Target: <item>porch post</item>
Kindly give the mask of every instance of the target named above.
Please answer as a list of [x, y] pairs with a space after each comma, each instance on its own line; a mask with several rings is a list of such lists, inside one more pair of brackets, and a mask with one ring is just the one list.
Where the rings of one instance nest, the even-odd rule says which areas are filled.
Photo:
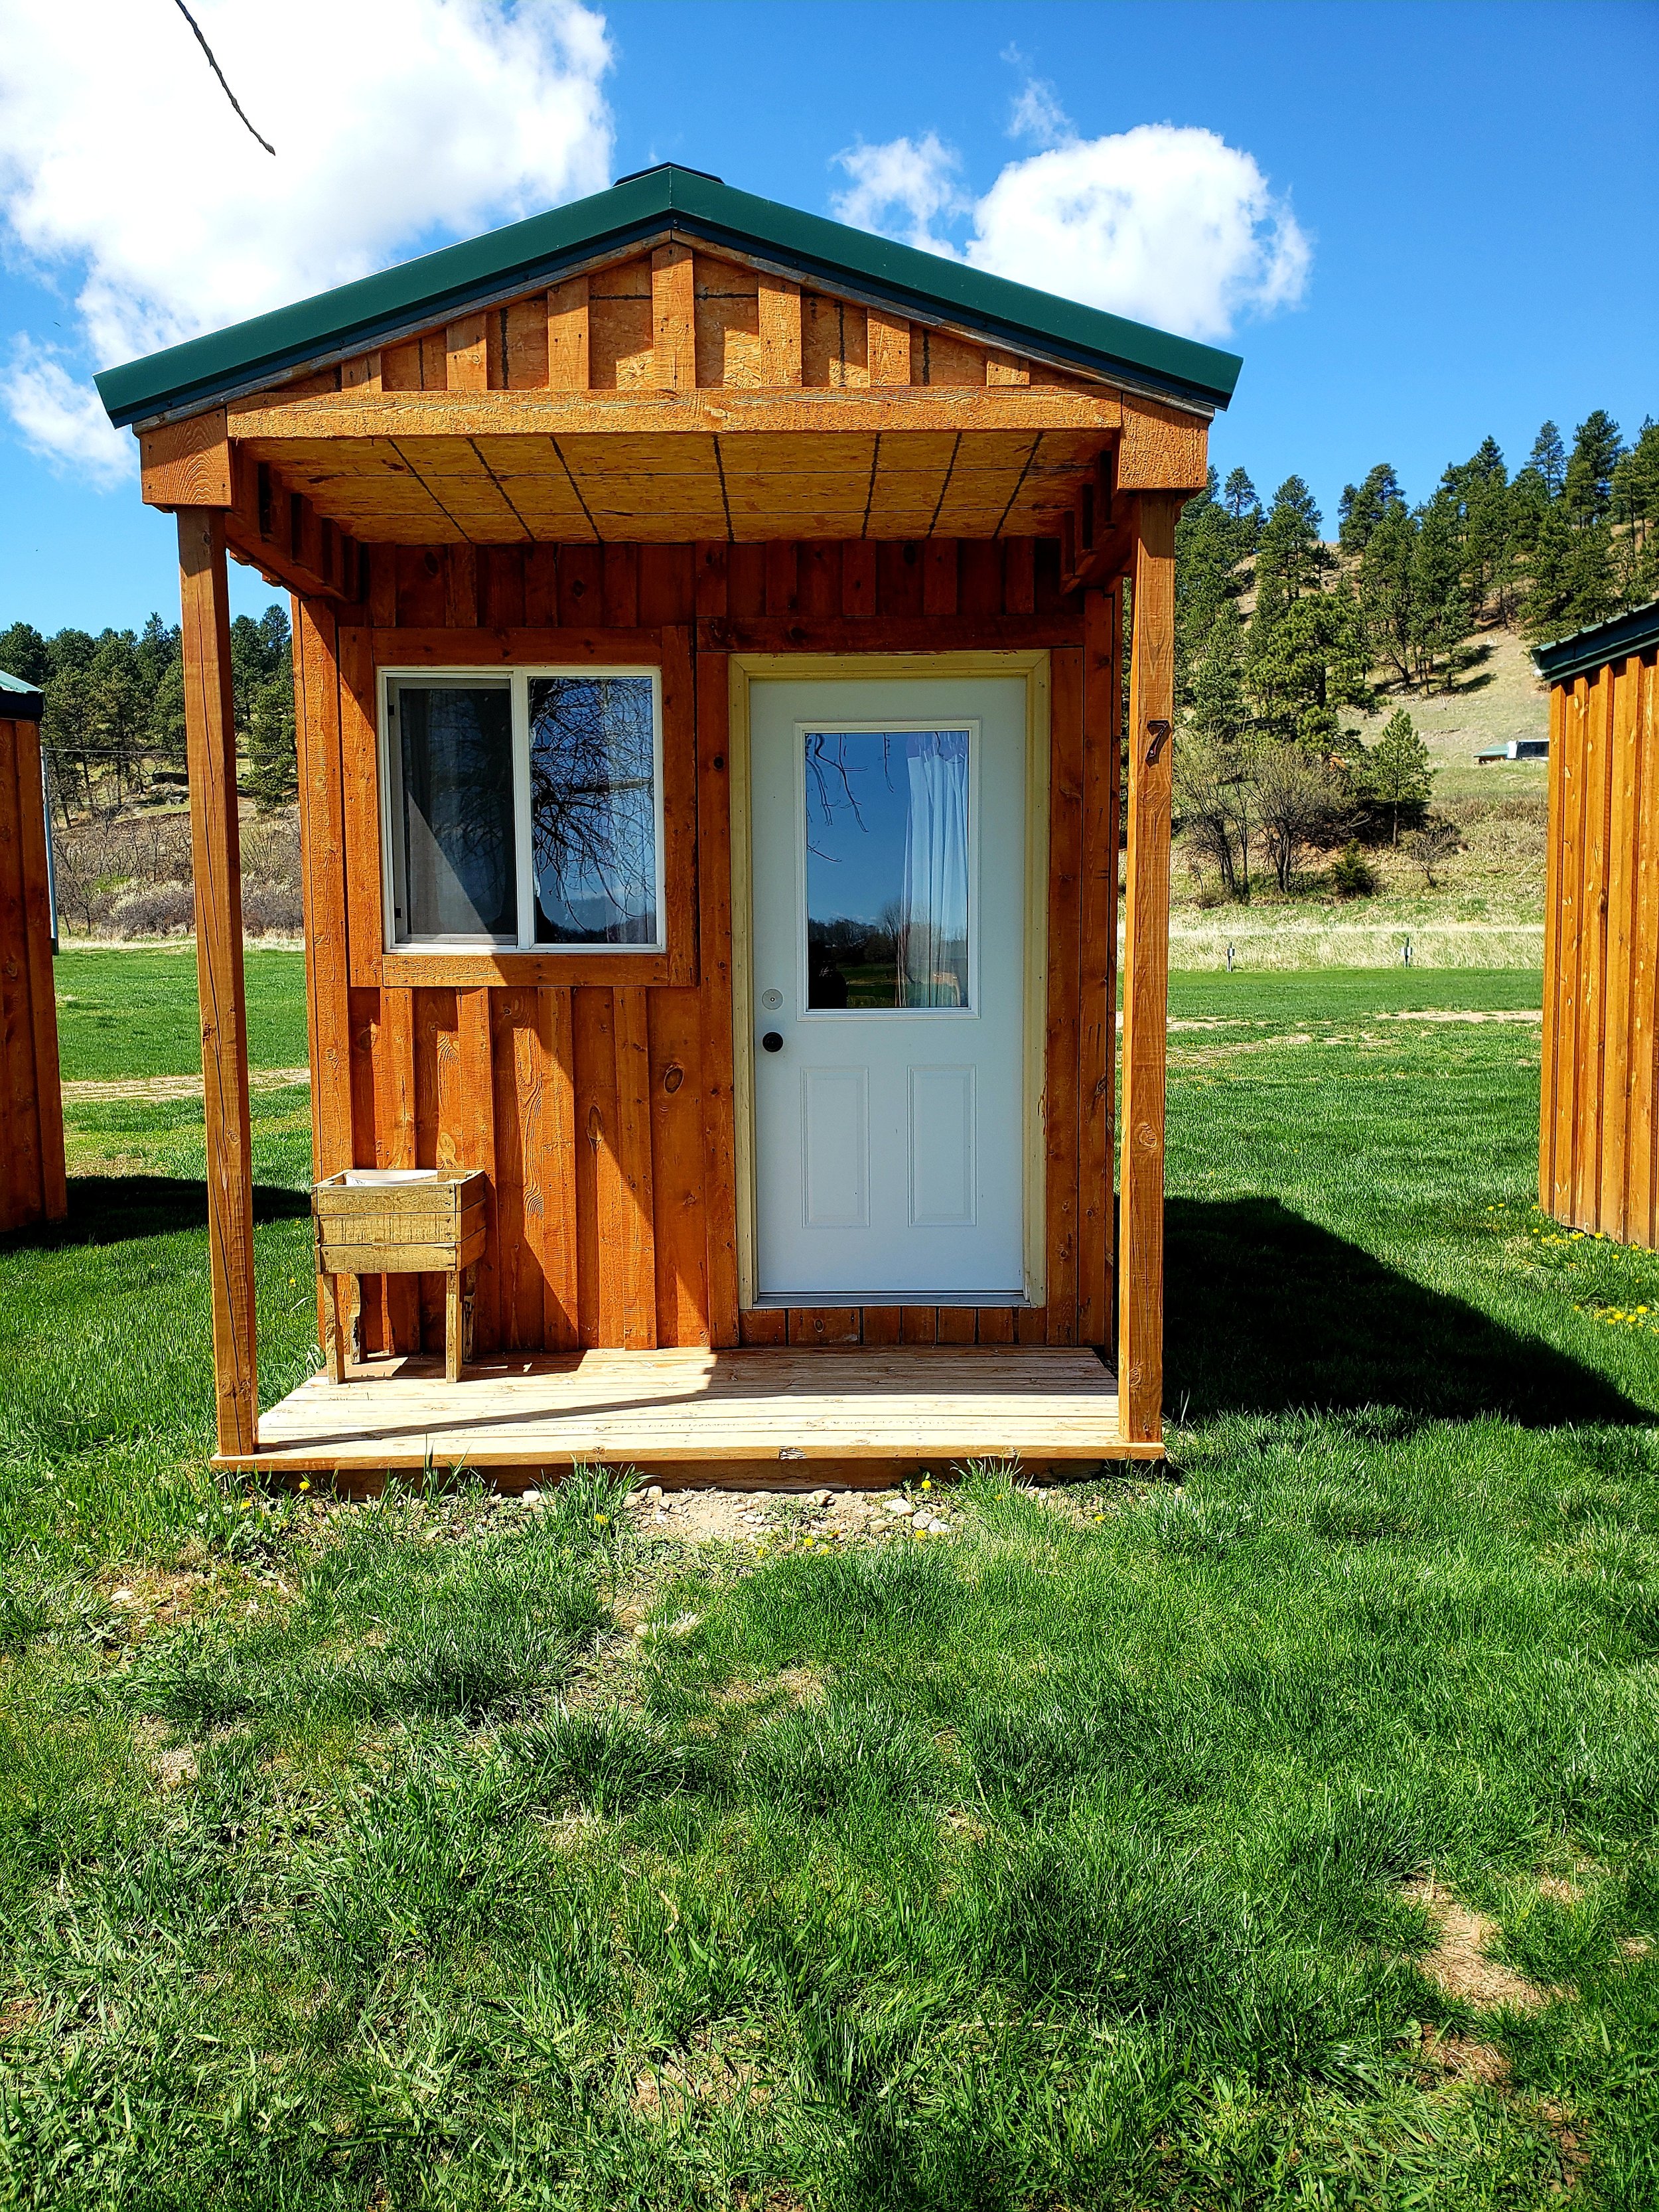
[[217, 1446], [220, 1455], [246, 1454], [257, 1449], [257, 1406], [251, 1149], [239, 832], [223, 510], [217, 507], [179, 507], [177, 511], [181, 583], [182, 640], [199, 999], [203, 1054]]
[[1157, 1443], [1161, 1437], [1164, 1305], [1164, 1185], [1173, 686], [1175, 526], [1184, 495], [1145, 491], [1139, 496], [1137, 531], [1130, 571], [1133, 590], [1128, 751], [1119, 1256], [1118, 1374], [1121, 1439], [1126, 1443]]

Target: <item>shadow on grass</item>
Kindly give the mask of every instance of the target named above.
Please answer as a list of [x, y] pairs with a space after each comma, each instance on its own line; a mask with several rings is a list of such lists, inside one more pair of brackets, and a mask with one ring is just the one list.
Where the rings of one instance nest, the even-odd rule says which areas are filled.
[[1429, 1290], [1273, 1200], [1253, 1198], [1208, 1202], [1174, 1198], [1168, 1202], [1166, 1403], [1195, 1419], [1232, 1413], [1392, 1407], [1425, 1421], [1499, 1416], [1528, 1426], [1650, 1422], [1654, 1415], [1594, 1370], [1537, 1340], [1510, 1330], [1461, 1300]]
[[[182, 1231], [205, 1230], [208, 1218], [207, 1185], [202, 1180], [138, 1175], [129, 1176], [71, 1176], [68, 1186], [70, 1206], [67, 1222], [18, 1233], [3, 1240], [0, 1249], [108, 1244]], [[308, 1193], [284, 1187], [256, 1184], [252, 1193], [255, 1225], [308, 1215], [311, 1207]]]

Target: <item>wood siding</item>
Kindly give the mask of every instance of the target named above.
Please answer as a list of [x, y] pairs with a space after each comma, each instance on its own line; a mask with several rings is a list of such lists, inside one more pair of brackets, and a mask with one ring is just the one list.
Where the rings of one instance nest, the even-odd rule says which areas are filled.
[[0, 719], [0, 1233], [65, 1217], [67, 1209], [63, 1124], [52, 974], [46, 845], [38, 730], [33, 722]]
[[1659, 1078], [1659, 674], [1651, 652], [1553, 687], [1551, 704], [1550, 804], [1540, 1118], [1540, 1206], [1561, 1223], [1651, 1248], [1659, 1239], [1659, 1157], [1656, 1153], [1655, 1091]]
[[[1106, 1342], [1111, 1324], [1110, 1047], [1117, 848], [1115, 593], [1100, 595], [1086, 666], [1082, 601], [1061, 593], [1054, 543], [938, 540], [367, 549], [366, 626], [315, 599], [295, 605], [295, 631], [316, 1167], [319, 1176], [350, 1164], [483, 1167], [493, 1191], [476, 1308], [479, 1351], [798, 1344]], [[1039, 646], [1054, 651], [1047, 1074], [1047, 1309], [890, 1308], [738, 1312], [732, 1085], [726, 654], [764, 631], [763, 649], [835, 651]], [[694, 957], [635, 984], [617, 954], [469, 957], [419, 965], [382, 953], [374, 665], [400, 659], [414, 631], [435, 661], [447, 632], [474, 658], [495, 634], [524, 626], [582, 643], [631, 634], [634, 658], [659, 641], [682, 705], [664, 717], [667, 787], [687, 815], [682, 923]], [[392, 1279], [364, 1285], [364, 1348], [405, 1350], [441, 1340], [441, 1282]]]
[[[863, 544], [1067, 537], [1077, 582], [1109, 582], [1125, 558], [1113, 494], [1199, 489], [1205, 480], [1208, 414], [1003, 349], [988, 335], [917, 321], [679, 240], [647, 253], [628, 247], [552, 288], [477, 308], [352, 357], [297, 365], [283, 381], [141, 434], [143, 495], [152, 505], [224, 507], [232, 550], [295, 591], [354, 606], [363, 592], [369, 545], [538, 548], [584, 544], [631, 562], [642, 542], [708, 538], [761, 547], [801, 536]], [[473, 589], [465, 564], [451, 571], [464, 598]], [[447, 610], [408, 620], [453, 620]]]

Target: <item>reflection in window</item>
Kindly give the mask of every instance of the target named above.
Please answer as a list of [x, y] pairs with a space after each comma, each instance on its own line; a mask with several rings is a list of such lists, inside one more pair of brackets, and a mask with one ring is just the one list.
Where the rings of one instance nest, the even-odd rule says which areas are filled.
[[961, 729], [900, 732], [809, 732], [805, 736], [808, 1006], [815, 1011], [968, 1006], [969, 733]]
[[398, 685], [395, 701], [402, 804], [396, 935], [400, 941], [481, 937], [513, 943], [517, 938], [511, 702], [507, 686]]
[[655, 945], [659, 940], [653, 685], [648, 676], [532, 678], [529, 684], [531, 813], [537, 942], [545, 944]]

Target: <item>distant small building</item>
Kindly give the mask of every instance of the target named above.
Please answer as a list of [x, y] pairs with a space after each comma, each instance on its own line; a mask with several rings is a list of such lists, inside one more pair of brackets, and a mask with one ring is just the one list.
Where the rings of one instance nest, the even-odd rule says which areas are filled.
[[1659, 1086], [1659, 869], [1653, 865], [1659, 842], [1659, 601], [1536, 649], [1533, 659], [1550, 687], [1550, 817], [1547, 866], [1540, 1125], [1540, 1206], [1562, 1223], [1652, 1248], [1659, 1222], [1659, 1164], [1654, 1104]]
[[40, 690], [0, 672], [0, 1234], [64, 1218], [68, 1209], [52, 965], [54, 929], [50, 872], [50, 843], [38, 731], [44, 699]]
[[1528, 760], [1547, 760], [1550, 751], [1548, 738], [1512, 738], [1505, 744], [1478, 753], [1475, 758], [1480, 764], [1507, 761]]

